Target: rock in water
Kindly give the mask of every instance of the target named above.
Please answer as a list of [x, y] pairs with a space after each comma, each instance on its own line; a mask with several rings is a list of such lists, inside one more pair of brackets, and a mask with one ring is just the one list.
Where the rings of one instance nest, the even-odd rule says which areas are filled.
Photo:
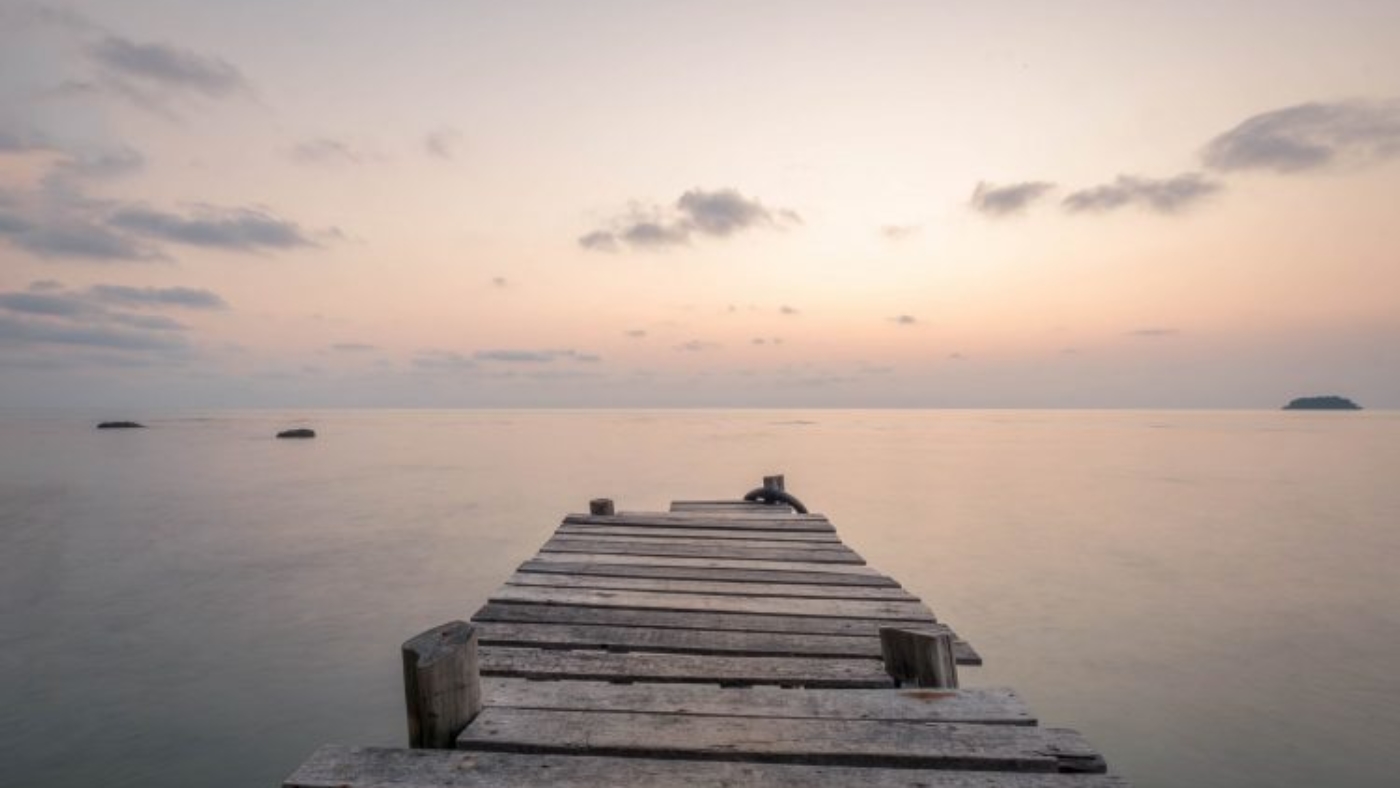
[[1294, 399], [1282, 409], [1286, 410], [1361, 410], [1361, 407], [1349, 399], [1344, 397], [1333, 395], [1305, 397]]
[[287, 439], [291, 438], [298, 439], [315, 438], [316, 434], [314, 430], [307, 428], [299, 428], [281, 431], [277, 433], [276, 437]]
[[106, 422], [102, 422], [97, 425], [97, 429], [136, 429], [145, 428], [145, 425], [132, 421], [110, 421]]

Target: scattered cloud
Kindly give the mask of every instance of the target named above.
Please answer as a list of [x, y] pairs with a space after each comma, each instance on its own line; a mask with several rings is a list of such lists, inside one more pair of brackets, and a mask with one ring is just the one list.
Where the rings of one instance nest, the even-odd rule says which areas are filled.
[[1130, 336], [1145, 338], [1160, 338], [1177, 336], [1182, 332], [1174, 328], [1151, 327], [1132, 330], [1126, 333]]
[[649, 333], [645, 330], [641, 329], [631, 329], [623, 331], [625, 336], [632, 339], [638, 339], [645, 338]]
[[[227, 302], [219, 295], [209, 290], [183, 287], [160, 288], [154, 287], [136, 287], [98, 284], [92, 287], [89, 292], [103, 302], [135, 307], [171, 306], [202, 310], [222, 310], [228, 307]], [[37, 282], [30, 285], [30, 290], [34, 290], [35, 285], [42, 284]]]
[[1330, 165], [1374, 163], [1400, 155], [1400, 98], [1386, 101], [1311, 102], [1265, 112], [1252, 116], [1210, 141], [1201, 154], [1207, 167], [1220, 171], [1265, 170], [1286, 173], [1320, 169]]
[[33, 220], [0, 211], [0, 237], [16, 247], [44, 259], [70, 258], [91, 261], [141, 261], [161, 259], [161, 255], [148, 245], [123, 233], [116, 231], [86, 216], [49, 213]]
[[608, 231], [598, 230], [581, 236], [577, 241], [582, 248], [592, 251], [615, 252], [619, 250], [618, 240], [614, 233]]
[[38, 349], [56, 346], [82, 347], [90, 350], [158, 352], [168, 361], [189, 351], [188, 340], [182, 335], [189, 327], [163, 314], [126, 312], [113, 308], [98, 286], [84, 291], [69, 290], [51, 279], [32, 283], [25, 291], [0, 292], [0, 347]]
[[907, 314], [902, 314], [890, 318], [890, 321], [898, 325], [915, 325], [918, 321], [914, 316]]
[[799, 310], [788, 305], [782, 305], [779, 310], [780, 314], [789, 316], [800, 314]]
[[583, 363], [595, 363], [602, 360], [598, 354], [581, 352], [571, 349], [558, 350], [552, 349], [540, 350], [496, 349], [475, 352], [471, 358], [476, 361], [533, 364], [549, 363], [558, 360], [571, 360]]
[[951, 361], [963, 361], [967, 360], [967, 356], [961, 352], [953, 352], [948, 354], [946, 358]]
[[457, 352], [436, 350], [425, 350], [413, 357], [410, 362], [414, 369], [430, 372], [457, 372], [472, 371], [477, 368], [476, 362], [469, 358]]
[[1177, 213], [1214, 194], [1223, 187], [1220, 183], [1208, 179], [1197, 173], [1184, 173], [1170, 178], [1156, 179], [1135, 176], [1119, 175], [1113, 182], [1073, 192], [1064, 198], [1062, 205], [1068, 211], [1074, 213], [1092, 212], [1103, 213], [1131, 206], [1138, 206], [1163, 214]]
[[757, 200], [745, 197], [735, 189], [727, 188], [710, 191], [696, 188], [685, 192], [670, 208], [632, 206], [626, 214], [578, 238], [578, 244], [586, 250], [615, 252], [624, 244], [633, 248], [662, 248], [689, 244], [697, 236], [723, 238], [751, 229], [783, 229], [803, 223], [800, 216], [790, 209], [769, 207]]
[[428, 154], [437, 158], [448, 160], [454, 159], [463, 141], [463, 135], [456, 128], [445, 127], [426, 134], [424, 140], [424, 147]]
[[999, 186], [984, 182], [978, 182], [969, 203], [974, 210], [987, 215], [999, 217], [1020, 213], [1054, 189], [1054, 183], [1031, 181]]
[[550, 351], [506, 350], [485, 350], [474, 353], [472, 358], [477, 361], [488, 361], [522, 363], [546, 363], [554, 361], [557, 355]]
[[895, 241], [899, 241], [907, 239], [917, 234], [922, 230], [921, 226], [912, 224], [910, 225], [886, 225], [881, 227], [879, 231], [881, 236], [888, 240]]
[[491, 279], [491, 285], [496, 288], [507, 288], [509, 284], [508, 280], [504, 277], [500, 276], [496, 276]]
[[373, 351], [378, 349], [375, 345], [357, 342], [342, 342], [333, 344], [329, 347], [332, 351], [351, 353], [360, 353]]
[[719, 343], [697, 340], [689, 340], [676, 346], [675, 349], [682, 352], [702, 352], [720, 347]]
[[139, 43], [117, 36], [109, 35], [88, 46], [87, 55], [108, 76], [124, 83], [129, 80], [153, 88], [196, 93], [209, 98], [222, 98], [249, 90], [248, 84], [239, 70], [225, 61], [188, 50], [158, 43]]
[[356, 150], [348, 142], [326, 137], [301, 141], [292, 147], [291, 156], [295, 161], [305, 164], [358, 164], [364, 162], [368, 156]]
[[108, 220], [112, 226], [141, 236], [198, 247], [215, 248], [238, 251], [257, 251], [312, 246], [316, 245], [298, 225], [259, 209], [199, 206], [192, 215], [186, 216], [140, 207], [128, 207], [117, 210]]

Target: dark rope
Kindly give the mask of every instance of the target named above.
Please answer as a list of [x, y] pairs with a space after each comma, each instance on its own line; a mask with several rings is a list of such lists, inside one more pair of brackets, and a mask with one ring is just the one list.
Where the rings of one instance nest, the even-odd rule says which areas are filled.
[[780, 503], [789, 505], [798, 513], [805, 514], [809, 513], [804, 504], [794, 496], [785, 491], [766, 487], [760, 487], [751, 491], [744, 496], [744, 501], [756, 501], [771, 505], [775, 505]]

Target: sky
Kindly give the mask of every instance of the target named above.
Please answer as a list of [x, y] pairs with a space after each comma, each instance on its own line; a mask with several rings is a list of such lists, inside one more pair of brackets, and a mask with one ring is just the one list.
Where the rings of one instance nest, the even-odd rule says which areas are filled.
[[1274, 408], [1299, 395], [1342, 393], [1369, 407], [1400, 408], [1400, 2], [1385, 2], [763, 2], [364, 2], [356, 0], [38, 3], [0, 0], [0, 405], [135, 408], [278, 407], [976, 407]]

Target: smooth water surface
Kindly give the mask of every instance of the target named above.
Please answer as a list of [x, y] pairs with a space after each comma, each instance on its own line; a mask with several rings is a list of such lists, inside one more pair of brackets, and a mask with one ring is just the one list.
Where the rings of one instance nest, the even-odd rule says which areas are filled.
[[[88, 414], [0, 414], [0, 786], [274, 786], [321, 742], [398, 745], [404, 741], [398, 645], [421, 629], [470, 614], [547, 537], [564, 513], [605, 495], [625, 509], [664, 509], [672, 498], [738, 497], [767, 473], [784, 472], [792, 492], [831, 517], [848, 543], [920, 596], [982, 652], [988, 665], [964, 672], [964, 682], [1018, 687], [1046, 724], [1078, 728], [1106, 753], [1111, 768], [1142, 786], [1371, 786], [1394, 782], [1400, 734], [1400, 413], [892, 411], [384, 411], [143, 413], [150, 430], [98, 432]], [[276, 429], [303, 423], [321, 432], [313, 441], [274, 441]]]

